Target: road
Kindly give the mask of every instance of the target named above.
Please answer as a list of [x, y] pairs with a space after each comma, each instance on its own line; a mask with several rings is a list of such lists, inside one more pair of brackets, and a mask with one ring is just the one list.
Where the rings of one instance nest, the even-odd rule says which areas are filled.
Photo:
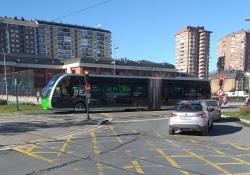
[[[2, 137], [0, 140], [2, 147], [0, 147], [0, 175], [39, 175], [43, 174], [54, 175], [84, 174], [103, 175], [158, 174], [156, 175], [175, 174], [201, 174], [207, 175], [211, 174], [224, 175], [232, 174], [245, 175], [250, 174], [250, 141], [249, 137], [250, 131], [250, 126], [240, 123], [237, 119], [225, 118], [220, 122], [215, 124], [213, 129], [208, 136], [198, 136], [197, 133], [180, 133], [173, 136], [168, 135], [168, 119], [167, 114], [171, 111], [143, 111], [139, 112], [131, 112], [97, 113], [91, 114], [92, 121], [85, 121], [82, 114], [56, 114], [45, 112], [15, 113], [11, 115], [1, 115], [0, 122], [0, 130]], [[106, 124], [101, 122], [105, 118], [112, 118], [111, 122]]]

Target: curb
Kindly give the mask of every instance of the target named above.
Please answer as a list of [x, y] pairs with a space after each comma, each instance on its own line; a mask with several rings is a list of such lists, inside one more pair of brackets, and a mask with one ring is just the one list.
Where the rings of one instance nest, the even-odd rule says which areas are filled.
[[222, 115], [222, 117], [229, 118], [236, 118], [240, 120], [240, 122], [246, 124], [250, 126], [250, 120], [243, 119], [235, 117], [230, 116]]

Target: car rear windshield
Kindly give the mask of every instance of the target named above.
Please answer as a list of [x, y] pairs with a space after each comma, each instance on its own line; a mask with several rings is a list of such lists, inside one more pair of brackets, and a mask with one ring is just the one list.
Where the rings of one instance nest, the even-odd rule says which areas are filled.
[[199, 104], [179, 104], [174, 107], [174, 111], [185, 112], [195, 112], [202, 111], [202, 106]]
[[207, 104], [209, 106], [217, 107], [218, 106], [217, 101], [208, 101]]

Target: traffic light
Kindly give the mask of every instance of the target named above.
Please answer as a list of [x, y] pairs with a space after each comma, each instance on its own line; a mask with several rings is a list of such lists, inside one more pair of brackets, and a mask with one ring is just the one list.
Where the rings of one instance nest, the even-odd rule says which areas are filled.
[[84, 81], [85, 85], [87, 83], [89, 83], [89, 72], [87, 70], [83, 73], [85, 74]]

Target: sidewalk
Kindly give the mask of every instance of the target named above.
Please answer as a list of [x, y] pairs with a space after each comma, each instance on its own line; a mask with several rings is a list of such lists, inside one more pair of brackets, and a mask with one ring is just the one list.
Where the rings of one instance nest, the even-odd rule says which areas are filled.
[[[41, 104], [41, 99], [40, 97], [39, 102], [37, 102], [37, 98], [34, 96], [18, 96], [18, 101], [20, 104], [23, 103], [30, 103], [37, 104]], [[8, 103], [16, 103], [16, 96], [10, 95], [8, 97]], [[0, 95], [0, 99], [5, 100], [6, 100], [6, 95]]]

